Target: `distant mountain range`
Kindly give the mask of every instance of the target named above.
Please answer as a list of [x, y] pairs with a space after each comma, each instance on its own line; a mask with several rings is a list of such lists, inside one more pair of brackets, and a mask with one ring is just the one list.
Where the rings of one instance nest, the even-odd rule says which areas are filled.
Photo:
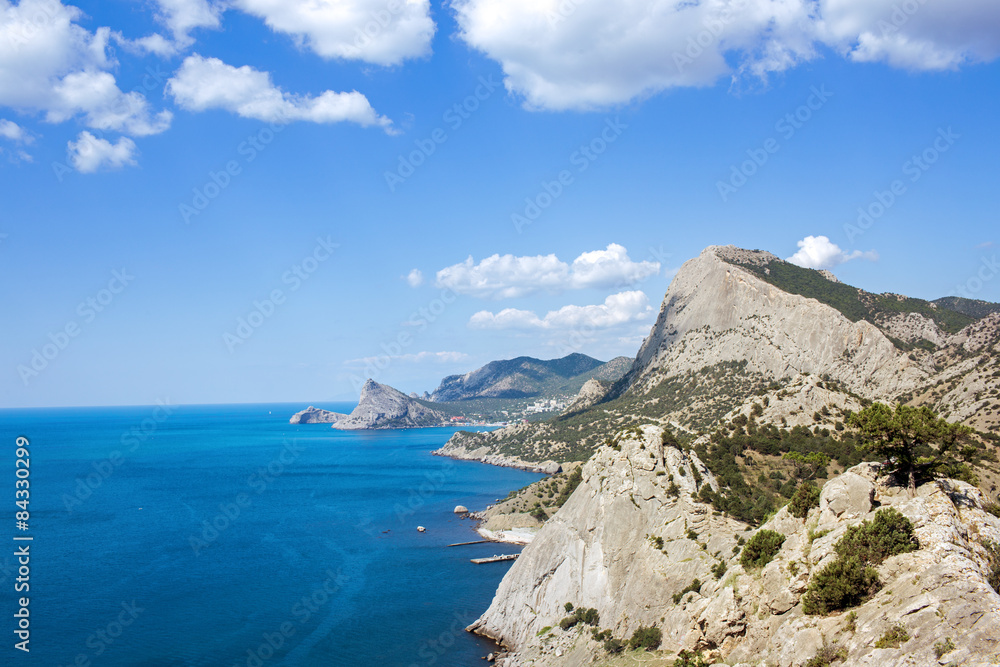
[[493, 361], [476, 370], [464, 375], [454, 375], [444, 378], [439, 386], [430, 396], [430, 400], [437, 402], [452, 402], [486, 398], [546, 398], [557, 395], [576, 395], [587, 381], [593, 378], [613, 381], [622, 377], [631, 366], [632, 360], [626, 357], [618, 357], [608, 362], [603, 362], [583, 354], [575, 353], [559, 359], [543, 360], [525, 356], [509, 360]]
[[525, 401], [575, 397], [589, 380], [599, 380], [609, 385], [623, 377], [632, 366], [632, 359], [620, 356], [606, 363], [583, 354], [575, 353], [559, 359], [544, 360], [528, 357], [495, 361], [464, 375], [455, 375], [444, 378], [435, 392], [422, 398], [412, 394], [408, 396], [391, 387], [369, 379], [362, 388], [358, 406], [348, 416], [310, 408], [292, 416], [292, 423], [332, 423], [334, 428], [345, 430], [408, 428], [435, 426], [449, 423], [452, 417], [464, 416], [468, 412], [489, 412], [497, 416], [525, 405]]

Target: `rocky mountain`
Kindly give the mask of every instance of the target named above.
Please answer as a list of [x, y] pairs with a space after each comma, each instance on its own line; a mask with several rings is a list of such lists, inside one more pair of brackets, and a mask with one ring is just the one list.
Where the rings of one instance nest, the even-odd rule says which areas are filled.
[[358, 406], [347, 416], [333, 424], [334, 428], [347, 430], [410, 428], [442, 425], [450, 421], [447, 412], [432, 407], [428, 402], [410, 398], [398, 390], [370, 379], [362, 387]]
[[511, 399], [516, 398], [541, 398], [559, 394], [576, 394], [585, 382], [593, 378], [615, 381], [622, 377], [631, 365], [631, 361], [621, 356], [606, 363], [575, 352], [560, 359], [544, 360], [526, 357], [491, 362], [480, 368], [463, 375], [455, 375], [444, 378], [439, 387], [430, 395], [430, 400], [437, 402], [451, 402], [487, 398]]
[[[642, 664], [669, 665], [681, 650], [697, 651], [711, 663], [743, 666], [858, 665], [994, 665], [1000, 657], [1000, 518], [978, 488], [952, 479], [922, 484], [912, 497], [902, 487], [886, 485], [879, 475], [880, 464], [863, 463], [824, 484], [817, 506], [798, 519], [784, 507], [757, 531], [695, 499], [704, 488], [714, 494], [722, 484], [695, 453], [673, 446], [660, 426], [627, 427], [608, 440], [582, 468], [582, 480], [563, 507], [547, 521], [504, 578], [489, 609], [468, 629], [500, 641], [507, 651], [495, 663], [504, 667], [619, 664], [607, 650], [605, 641], [627, 639], [643, 627], [657, 627], [661, 633], [660, 651], [642, 659]], [[892, 507], [912, 523], [916, 543], [883, 560], [868, 575], [879, 585], [865, 584], [870, 597], [857, 600], [849, 613], [819, 614], [804, 603], [804, 594], [837, 557], [836, 545], [846, 534]], [[752, 562], [741, 558], [756, 532], [774, 531], [768, 558]], [[589, 624], [568, 617], [567, 603], [590, 610]], [[844, 579], [843, 586], [861, 585]]]
[[[585, 461], [619, 424], [642, 420], [668, 425], [691, 435], [720, 428], [736, 409], [749, 412], [753, 403], [781, 404], [789, 386], [809, 384], [826, 395], [830, 408], [847, 409], [861, 401], [903, 401], [928, 405], [945, 417], [994, 434], [1000, 433], [1000, 305], [954, 298], [931, 302], [893, 294], [873, 294], [830, 279], [820, 272], [795, 266], [767, 252], [714, 245], [684, 264], [669, 286], [656, 321], [626, 375], [592, 407], [537, 424], [480, 434], [458, 433], [438, 453], [463, 457], [474, 451], [480, 456], [501, 455], [523, 460]], [[786, 411], [772, 415], [776, 425], [805, 413], [803, 404], [784, 402]], [[831, 429], [837, 420], [822, 414], [811, 425]]]
[[570, 414], [582, 411], [590, 407], [605, 397], [613, 385], [614, 382], [592, 378], [585, 383], [571, 404], [566, 407], [562, 414]]
[[319, 423], [335, 423], [340, 420], [347, 417], [348, 415], [316, 408], [310, 405], [309, 407], [295, 414], [290, 418], [289, 423], [294, 424]]

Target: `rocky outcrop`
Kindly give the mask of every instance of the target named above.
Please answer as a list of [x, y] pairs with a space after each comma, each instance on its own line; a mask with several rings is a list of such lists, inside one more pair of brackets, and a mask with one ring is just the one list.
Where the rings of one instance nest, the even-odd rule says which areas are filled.
[[581, 411], [592, 406], [603, 398], [610, 389], [613, 383], [609, 381], [603, 381], [596, 379], [591, 379], [586, 382], [572, 402], [563, 412], [563, 414], [569, 414]]
[[398, 390], [370, 379], [362, 387], [358, 406], [346, 417], [336, 422], [332, 427], [343, 430], [389, 429], [439, 426], [447, 422], [449, 418], [444, 412], [430, 407], [423, 402], [410, 398]]
[[319, 423], [335, 423], [340, 420], [347, 417], [348, 415], [316, 408], [310, 405], [309, 407], [295, 414], [290, 418], [289, 423], [294, 424]]
[[805, 373], [829, 376], [863, 397], [885, 399], [916, 387], [928, 374], [897, 349], [876, 326], [862, 319], [854, 323], [836, 309], [812, 299], [782, 291], [737, 264], [766, 264], [776, 258], [770, 253], [712, 246], [684, 264], [669, 286], [656, 323], [640, 349], [627, 384], [634, 391], [648, 390], [664, 379], [724, 362], [746, 362], [745, 372], [779, 380]]
[[[713, 513], [710, 507], [691, 500], [697, 469], [704, 485], [717, 483], [693, 456], [660, 444], [660, 428], [645, 427], [621, 434], [616, 445], [603, 446], [583, 468], [583, 481], [564, 506], [545, 524], [506, 575], [489, 609], [469, 629], [501, 641], [510, 652], [497, 662], [505, 667], [601, 664], [607, 657], [586, 627], [558, 628], [566, 602], [597, 609], [602, 627], [621, 639], [643, 624], [661, 628], [666, 656], [682, 649], [703, 651], [711, 661], [734, 665], [791, 667], [805, 664], [825, 646], [846, 651], [845, 664], [888, 666], [946, 664], [995, 665], [1000, 657], [1000, 596], [989, 582], [1000, 566], [989, 545], [1000, 544], [1000, 520], [985, 510], [986, 500], [978, 489], [962, 482], [944, 480], [923, 484], [911, 498], [904, 488], [887, 485], [879, 476], [879, 464], [858, 465], [824, 485], [819, 505], [801, 520], [782, 509], [762, 527], [786, 535], [777, 556], [760, 571], [745, 572], [737, 557], [737, 539], [751, 535], [748, 526]], [[913, 522], [920, 549], [889, 558], [877, 568], [883, 586], [877, 594], [848, 615], [807, 616], [800, 603], [812, 577], [835, 558], [834, 546], [850, 526], [874, 517], [876, 510], [892, 506]], [[876, 640], [899, 623], [910, 638], [897, 648], [875, 648]], [[709, 568], [724, 561], [726, 571], [717, 579]], [[673, 600], [697, 578], [702, 585]]]
[[[520, 457], [500, 454], [494, 452], [491, 442], [499, 431], [481, 432], [460, 432], [454, 434], [444, 446], [431, 452], [435, 455], [464, 460], [478, 461], [493, 465], [516, 468], [529, 471], [553, 474], [560, 471], [562, 467], [560, 463], [551, 460], [537, 461], [524, 460]], [[509, 432], [524, 428], [529, 425], [513, 425], [499, 430]]]

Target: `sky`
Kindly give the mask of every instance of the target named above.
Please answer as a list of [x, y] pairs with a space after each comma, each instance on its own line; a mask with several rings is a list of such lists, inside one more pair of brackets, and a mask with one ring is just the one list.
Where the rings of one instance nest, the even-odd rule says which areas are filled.
[[492, 360], [526, 355], [549, 359], [579, 351], [603, 360], [635, 355], [678, 268], [711, 244], [765, 249], [804, 266], [830, 269], [843, 281], [865, 289], [932, 299], [951, 294], [1000, 302], [996, 155], [1000, 154], [1000, 6], [993, 0], [453, 0], [447, 3], [412, 0], [158, 0], [61, 3], [55, 0], [0, 1], [0, 407], [261, 402], [316, 403], [354, 399], [368, 377], [408, 392], [432, 391], [445, 375], [468, 372]]

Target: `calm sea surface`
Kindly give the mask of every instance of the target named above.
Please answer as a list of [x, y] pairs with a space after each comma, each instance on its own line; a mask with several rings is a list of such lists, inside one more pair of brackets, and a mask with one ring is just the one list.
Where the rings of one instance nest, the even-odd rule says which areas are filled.
[[[454, 428], [342, 433], [324, 425], [290, 425], [287, 418], [304, 405], [242, 405], [0, 410], [5, 463], [0, 469], [0, 498], [6, 498], [0, 537], [7, 545], [0, 553], [0, 617], [4, 618], [0, 664], [141, 666], [386, 665], [478, 665], [493, 646], [461, 629], [486, 609], [509, 563], [473, 566], [469, 558], [518, 551], [516, 546], [487, 544], [445, 549], [448, 543], [477, 539], [470, 522], [451, 513], [457, 503], [475, 510], [541, 477], [535, 474], [431, 456], [428, 452], [446, 442]], [[15, 440], [20, 434], [31, 439], [29, 531], [15, 529]], [[30, 593], [16, 593], [15, 535], [30, 535]], [[30, 597], [30, 655], [14, 649], [16, 599]], [[350, 404], [330, 404], [320, 407], [349, 412]]]

